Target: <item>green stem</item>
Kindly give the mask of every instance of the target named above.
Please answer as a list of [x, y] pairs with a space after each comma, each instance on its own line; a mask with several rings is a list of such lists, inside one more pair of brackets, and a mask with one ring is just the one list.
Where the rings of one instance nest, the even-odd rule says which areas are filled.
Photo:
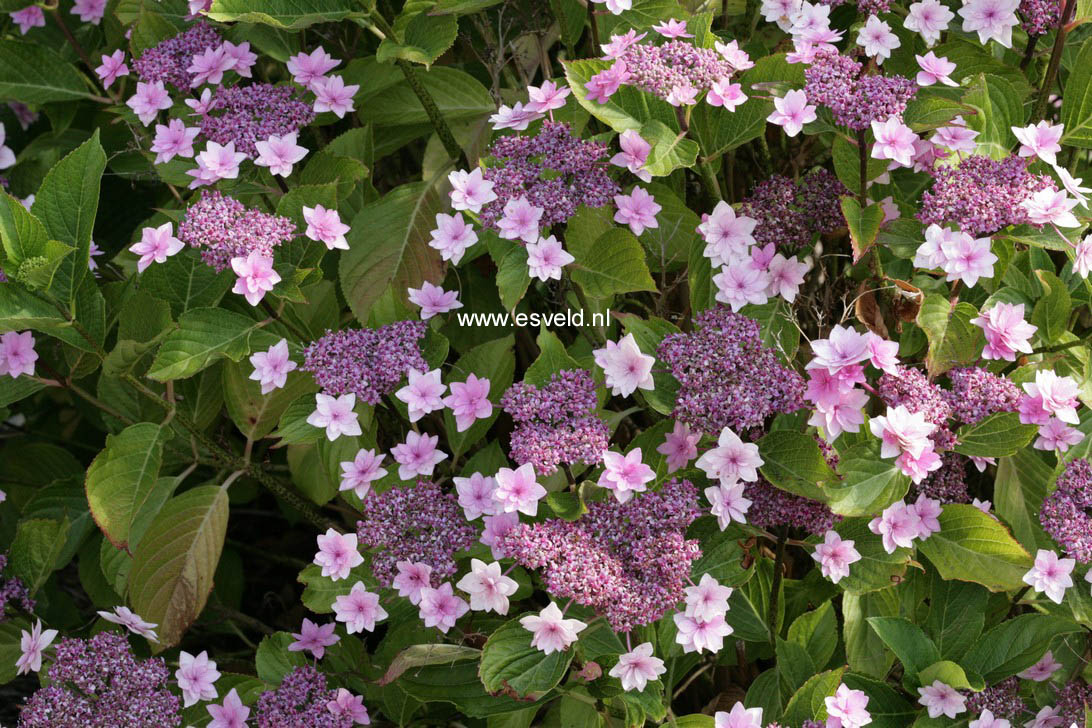
[[463, 150], [458, 143], [455, 138], [431, 95], [421, 82], [413, 65], [404, 59], [399, 59], [396, 63], [402, 72], [410, 86], [420, 101], [449, 157], [465, 168], [471, 167]]
[[1056, 33], [1056, 37], [1048, 67], [1043, 79], [1036, 102], [1035, 110], [1032, 116], [1032, 121], [1044, 119], [1049, 96], [1059, 69], [1063, 50], [1068, 31], [1067, 24], [1072, 16], [1076, 6], [1076, 0], [1066, 0], [1064, 7], [1060, 16]]
[[[333, 528], [340, 531], [339, 525], [327, 518], [312, 504], [279, 479], [265, 471], [259, 466], [226, 450], [216, 443], [183, 414], [175, 412], [175, 420], [193, 436], [213, 457], [222, 467], [234, 471], [243, 471], [298, 511], [308, 521], [320, 529]], [[131, 375], [126, 375], [122, 378], [139, 393], [169, 412], [173, 406]]]
[[775, 555], [774, 569], [768, 613], [767, 617], [771, 643], [776, 645], [777, 631], [776, 623], [779, 603], [779, 593], [781, 585], [783, 566], [787, 536], [787, 528], [783, 528], [778, 537]]
[[857, 137], [859, 161], [859, 192], [858, 190], [859, 203], [862, 209], [866, 206], [867, 202], [868, 157], [867, 148], [867, 139], [865, 130], [858, 130]]
[[698, 168], [706, 187], [707, 193], [712, 196], [714, 200], [722, 200], [723, 196], [721, 187], [717, 178], [713, 171], [711, 164], [707, 161], [703, 161], [698, 163]]

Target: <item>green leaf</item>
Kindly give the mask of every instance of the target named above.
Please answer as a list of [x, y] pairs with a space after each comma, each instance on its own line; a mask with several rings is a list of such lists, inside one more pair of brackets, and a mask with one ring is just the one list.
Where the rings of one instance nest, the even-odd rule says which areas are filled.
[[644, 166], [653, 176], [666, 176], [676, 169], [692, 167], [695, 163], [699, 149], [698, 144], [687, 138], [685, 133], [676, 131], [659, 120], [651, 120], [640, 129], [640, 136], [652, 146]]
[[513, 311], [519, 302], [526, 293], [531, 283], [528, 264], [528, 255], [525, 247], [516, 245], [505, 255], [498, 266], [496, 281], [501, 302], [506, 310]]
[[539, 387], [549, 382], [552, 375], [564, 370], [580, 369], [580, 365], [568, 355], [563, 344], [557, 336], [543, 326], [536, 340], [540, 353], [538, 357], [525, 372], [524, 381]]
[[25, 518], [19, 521], [9, 551], [10, 562], [8, 566], [12, 575], [20, 579], [32, 595], [36, 593], [53, 571], [63, 565], [58, 562], [65, 546], [70, 524], [67, 518], [59, 520], [54, 519]]
[[398, 653], [378, 683], [382, 686], [394, 681], [409, 669], [430, 665], [449, 665], [456, 662], [471, 660], [477, 661], [483, 655], [481, 650], [460, 645], [436, 643], [428, 644], [411, 645]]
[[844, 453], [838, 467], [842, 480], [832, 480], [825, 489], [829, 497], [828, 505], [835, 513], [845, 516], [868, 516], [879, 512], [895, 501], [902, 499], [908, 491], [910, 480], [895, 464], [893, 460], [879, 458], [877, 449], [871, 442], [851, 448]]
[[955, 451], [968, 456], [983, 457], [1001, 457], [1013, 455], [1029, 443], [1039, 430], [1036, 426], [1021, 424], [1018, 413], [1005, 412], [992, 414], [976, 423], [963, 426], [957, 431], [958, 443], [955, 447]]
[[255, 668], [259, 678], [269, 683], [278, 684], [293, 668], [302, 666], [307, 663], [307, 657], [301, 652], [292, 652], [287, 649], [294, 639], [289, 632], [277, 632], [262, 639], [255, 654]]
[[821, 721], [825, 719], [827, 715], [824, 699], [834, 694], [841, 683], [845, 667], [815, 674], [802, 685], [787, 703], [782, 718], [782, 722], [788, 725], [799, 725], [806, 721], [815, 719]]
[[863, 209], [856, 198], [847, 195], [841, 199], [841, 208], [849, 230], [853, 251], [853, 261], [857, 262], [874, 244], [883, 219], [883, 209], [877, 202]]
[[89, 98], [92, 94], [74, 66], [64, 60], [45, 44], [8, 39], [0, 41], [0, 100], [15, 101], [34, 105], [52, 102], [71, 102]]
[[585, 246], [582, 239], [578, 238], [569, 242], [569, 251], [576, 259], [570, 270], [573, 281], [582, 288], [587, 295], [596, 298], [605, 298], [617, 294], [639, 291], [657, 291], [645, 260], [644, 249], [629, 230], [616, 227], [604, 233], [589, 246]]
[[817, 668], [825, 666], [833, 656], [838, 644], [838, 628], [835, 613], [830, 601], [826, 601], [819, 608], [805, 613], [796, 618], [790, 626], [788, 634], [789, 640], [802, 646]]
[[842, 598], [843, 633], [846, 658], [849, 669], [878, 679], [885, 678], [895, 658], [884, 647], [884, 643], [868, 624], [867, 619], [873, 616], [897, 616], [899, 612], [899, 599], [896, 586], [864, 594], [846, 592]]
[[252, 334], [258, 330], [261, 324], [253, 319], [223, 309], [201, 308], [185, 312], [179, 318], [178, 327], [166, 337], [148, 373], [149, 378], [160, 381], [189, 378], [224, 357], [236, 362], [251, 352], [250, 343]]
[[487, 692], [478, 674], [478, 664], [468, 661], [463, 661], [452, 665], [430, 665], [408, 671], [395, 683], [413, 698], [423, 702], [442, 702], [454, 704], [459, 711], [468, 717], [479, 718], [529, 708], [529, 700], [519, 700], [503, 694], [494, 695]]
[[375, 588], [375, 580], [365, 563], [350, 570], [349, 577], [335, 581], [329, 577], [322, 576], [320, 566], [311, 563], [298, 574], [297, 581], [305, 586], [301, 599], [302, 604], [315, 614], [324, 614], [333, 612], [333, 604], [337, 597], [349, 594], [356, 582], [362, 582], [367, 586]]
[[752, 536], [743, 525], [733, 524], [721, 532], [716, 519], [709, 517], [703, 517], [694, 522], [688, 531], [688, 537], [698, 539], [702, 545], [702, 554], [692, 567], [692, 574], [709, 574], [723, 584], [734, 587], [742, 585], [751, 577], [752, 571], [751, 566], [744, 567], [744, 559], [745, 551], [742, 545]]
[[176, 317], [189, 310], [215, 306], [231, 287], [235, 277], [230, 268], [218, 273], [195, 255], [182, 253], [168, 258], [165, 263], [152, 265], [140, 277], [141, 289], [170, 304], [172, 313]]
[[1012, 126], [1023, 126], [1024, 110], [1021, 98], [1013, 86], [1006, 79], [990, 74], [979, 74], [969, 85], [969, 90], [963, 95], [963, 102], [979, 112], [966, 116], [968, 127], [979, 131], [979, 136], [975, 138], [978, 153], [987, 155], [994, 159], [1003, 159], [1008, 155], [1011, 148]]
[[[369, 63], [360, 65], [361, 97], [358, 101], [359, 115], [362, 123], [369, 123], [377, 127], [404, 127], [412, 125], [430, 125], [430, 119], [415, 92], [399, 71], [393, 70], [397, 80], [386, 87], [376, 85], [374, 79], [377, 72], [390, 67]], [[486, 88], [475, 78], [466, 72], [444, 66], [435, 66], [428, 70], [417, 69], [417, 79], [432, 98], [444, 119], [449, 122], [480, 120], [496, 111], [496, 105]]]
[[1043, 270], [1034, 271], [1043, 288], [1044, 294], [1035, 304], [1031, 317], [1031, 322], [1038, 327], [1040, 336], [1047, 342], [1054, 342], [1067, 331], [1072, 309], [1071, 297], [1065, 284], [1051, 272]]
[[[773, 110], [773, 103], [764, 99], [749, 97], [745, 103], [731, 112], [721, 107], [715, 107], [707, 103], [701, 103], [693, 108], [690, 124], [690, 131], [699, 144], [703, 158], [712, 161], [729, 151], [735, 149], [760, 136], [766, 127], [766, 119]], [[747, 83], [746, 71], [742, 82]]]
[[928, 666], [919, 672], [917, 678], [917, 683], [922, 686], [931, 685], [937, 680], [957, 690], [965, 690], [980, 691], [986, 687], [981, 677], [973, 673], [969, 675], [962, 667], [954, 662], [946, 660], [942, 660]]
[[88, 502], [93, 517], [102, 532], [116, 548], [129, 550], [130, 545], [138, 543], [170, 493], [163, 494], [156, 486], [161, 465], [164, 442], [171, 437], [171, 431], [152, 423], [143, 422], [129, 426], [118, 435], [108, 435], [105, 449], [93, 460], [87, 471], [85, 485]]
[[472, 14], [489, 8], [501, 3], [503, 0], [439, 0], [436, 4], [429, 12], [430, 15], [442, 15], [446, 14], [463, 15]]
[[[17, 200], [4, 192], [0, 192], [0, 241], [3, 247], [3, 255], [0, 259], [9, 271], [9, 275], [33, 289], [44, 289], [48, 287], [55, 271], [65, 256], [75, 251], [72, 247], [51, 239], [44, 225]], [[21, 267], [30, 268], [25, 275]]]
[[996, 512], [1011, 528], [1018, 541], [1028, 549], [1055, 548], [1053, 541], [1044, 531], [1039, 520], [1039, 512], [1048, 489], [1054, 478], [1052, 468], [1046, 463], [1040, 451], [1025, 448], [1012, 456], [1001, 458], [998, 463], [994, 486], [994, 507]]
[[1092, 39], [1087, 39], [1081, 46], [1064, 88], [1061, 117], [1061, 121], [1065, 130], [1061, 140], [1063, 144], [1084, 148], [1092, 148]]
[[[831, 154], [835, 172], [840, 181], [851, 191], [855, 193], [860, 190], [860, 168], [859, 147], [839, 133], [834, 137], [831, 147]], [[867, 160], [866, 174], [867, 182], [873, 181], [887, 170], [888, 160], [882, 160], [874, 159], [869, 156]]]
[[212, 7], [207, 13], [209, 18], [218, 22], [246, 22], [264, 24], [287, 30], [297, 30], [319, 23], [328, 23], [355, 18], [367, 17], [366, 4], [349, 0], [264, 0], [258, 7], [248, 0], [214, 0]]
[[677, 132], [679, 128], [673, 107], [665, 101], [632, 86], [624, 85], [603, 104], [587, 99], [586, 85], [592, 76], [610, 67], [611, 62], [599, 60], [578, 60], [564, 62], [565, 73], [574, 98], [589, 113], [617, 132], [629, 130], [641, 131], [644, 126], [652, 121], [659, 121], [669, 129]]
[[316, 391], [317, 387], [312, 376], [297, 369], [287, 374], [285, 385], [263, 395], [260, 384], [249, 376], [253, 369], [249, 362], [228, 363], [222, 367], [222, 384], [226, 408], [229, 416], [241, 433], [249, 440], [254, 441], [264, 438], [276, 427], [281, 417], [293, 402]]
[[911, 723], [920, 706], [910, 703], [897, 691], [885, 682], [848, 672], [843, 675], [843, 681], [849, 688], [864, 691], [869, 698], [868, 708], [872, 721], [869, 725], [873, 728], [903, 728]]
[[918, 548], [936, 567], [944, 578], [978, 583], [993, 591], [1020, 589], [1024, 584], [1023, 576], [1032, 566], [1032, 558], [1022, 546], [1013, 539], [1007, 528], [993, 518], [972, 505], [950, 504], [944, 506], [939, 519], [941, 531], [920, 542]]
[[418, 182], [397, 187], [379, 200], [364, 207], [351, 223], [351, 231], [346, 235], [351, 248], [340, 255], [339, 275], [342, 291], [358, 321], [366, 322], [370, 308], [391, 285], [397, 296], [406, 297], [408, 287], [419, 288], [424, 281], [439, 283], [444, 276], [444, 264], [439, 253], [428, 245], [437, 214], [447, 209], [446, 197], [438, 185], [428, 182]]
[[280, 417], [277, 428], [271, 435], [281, 439], [280, 445], [299, 444], [308, 444], [316, 442], [325, 436], [323, 430], [314, 427], [306, 422], [309, 415], [315, 411], [315, 397], [311, 394], [299, 397], [288, 406]]
[[523, 627], [517, 619], [512, 619], [500, 627], [491, 635], [483, 647], [479, 673], [486, 691], [496, 693], [511, 690], [515, 696], [538, 698], [556, 686], [567, 671], [573, 656], [573, 650], [569, 649], [546, 654], [531, 645], [532, 633]]
[[958, 302], [953, 309], [945, 296], [930, 292], [925, 297], [916, 321], [925, 333], [929, 343], [929, 349], [926, 364], [931, 377], [937, 376], [956, 366], [970, 364], [977, 360], [984, 344], [984, 335], [981, 328], [969, 322], [979, 314], [974, 306], [965, 302]]
[[921, 671], [940, 660], [940, 654], [936, 646], [920, 627], [909, 620], [901, 617], [870, 617], [867, 621], [873, 630], [897, 657], [904, 667], [906, 677], [914, 682]]
[[387, 37], [380, 44], [376, 52], [376, 59], [384, 64], [400, 59], [429, 66], [453, 45], [458, 32], [458, 21], [454, 14], [436, 15], [429, 13], [417, 13], [408, 23], [398, 37]]
[[836, 477], [824, 458], [814, 438], [799, 432], [778, 430], [769, 433], [758, 441], [759, 453], [765, 463], [758, 469], [770, 483], [783, 490], [818, 501], [826, 502], [828, 496], [824, 486]]
[[21, 635], [23, 631], [30, 631], [31, 625], [28, 620], [22, 617], [18, 617], [0, 622], [0, 684], [6, 684], [17, 678], [17, 668], [16, 663], [23, 653], [21, 646]]
[[952, 660], [960, 660], [982, 631], [989, 592], [982, 587], [972, 583], [944, 580], [934, 569], [931, 573], [930, 607], [924, 625], [936, 644], [942, 658]]
[[868, 518], [847, 518], [833, 527], [842, 539], [854, 540], [855, 548], [860, 554], [861, 560], [851, 565], [850, 574], [839, 581], [839, 586], [848, 592], [859, 594], [884, 589], [901, 580], [906, 571], [910, 558], [908, 549], [900, 548], [889, 554], [883, 547], [881, 537], [868, 530]]
[[55, 298], [68, 303], [71, 310], [83, 278], [89, 274], [88, 267], [90, 244], [98, 208], [101, 177], [106, 165], [106, 155], [99, 141], [99, 133], [97, 129], [89, 139], [51, 168], [39, 188], [31, 211], [43, 224], [50, 238], [75, 249], [74, 254], [66, 256], [58, 268], [51, 286], [51, 292]]
[[152, 523], [134, 558], [129, 577], [130, 598], [133, 609], [147, 620], [158, 624], [159, 643], [155, 649], [161, 650], [178, 644], [183, 634], [202, 611], [213, 584], [213, 579], [223, 546], [228, 520], [228, 499], [226, 490], [217, 486], [200, 486], [187, 491], [169, 500]]
[[964, 667], [981, 675], [987, 683], [992, 684], [1025, 670], [1040, 659], [1055, 637], [1081, 631], [1081, 627], [1073, 621], [1050, 615], [1033, 613], [1019, 615], [992, 628], [979, 639], [960, 662]]
[[[511, 335], [476, 346], [467, 352], [454, 364], [446, 377], [449, 382], [464, 382], [471, 373], [489, 380], [489, 400], [495, 403], [512, 384], [515, 370], [514, 339]], [[500, 407], [494, 405], [492, 414], [476, 421], [463, 431], [458, 431], [456, 419], [449, 408], [444, 409], [445, 430], [449, 434], [447, 439], [452, 458], [457, 458], [476, 443], [480, 442], [500, 414]]]

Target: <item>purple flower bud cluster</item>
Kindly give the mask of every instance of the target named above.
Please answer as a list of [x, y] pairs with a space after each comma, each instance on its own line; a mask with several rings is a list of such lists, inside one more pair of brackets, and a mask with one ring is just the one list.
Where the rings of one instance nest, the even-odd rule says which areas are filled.
[[953, 418], [962, 424], [973, 424], [992, 414], [1000, 412], [1017, 412], [1021, 394], [1019, 387], [1009, 379], [994, 374], [980, 367], [960, 367], [949, 370], [947, 374], [951, 384], [950, 390], [946, 390], [943, 394], [951, 409]]
[[1055, 490], [1045, 498], [1040, 511], [1040, 522], [1044, 529], [1063, 549], [1068, 557], [1083, 563], [1092, 562], [1092, 497], [1092, 466], [1086, 459], [1076, 459], [1067, 464], [1057, 481]]
[[296, 231], [295, 225], [288, 218], [265, 213], [253, 208], [247, 208], [240, 202], [217, 191], [208, 191], [203, 194], [199, 200], [188, 208], [179, 226], [178, 237], [183, 243], [200, 250], [203, 261], [218, 271], [228, 268], [233, 257], [246, 257], [254, 250], [266, 257], [272, 258], [274, 248], [292, 239]]
[[715, 306], [694, 317], [695, 332], [666, 335], [658, 349], [658, 356], [669, 365], [672, 375], [681, 383], [672, 414], [676, 419], [701, 432], [718, 434], [724, 427], [730, 427], [737, 432], [762, 425], [771, 415], [796, 411], [804, 406], [805, 382], [799, 374], [781, 364], [775, 352], [762, 345], [758, 323], [723, 306]]
[[126, 637], [116, 632], [99, 632], [88, 640], [72, 638], [62, 640], [56, 649], [56, 660], [48, 672], [49, 684], [34, 693], [23, 708], [18, 725], [22, 728], [149, 728], [181, 725], [181, 700], [166, 688], [170, 674], [163, 658], [137, 659], [132, 653]]
[[878, 381], [878, 395], [890, 407], [905, 406], [908, 411], [915, 413], [921, 413], [926, 420], [939, 426], [930, 436], [937, 450], [948, 450], [956, 445], [956, 437], [946, 422], [953, 413], [943, 390], [931, 382], [919, 370], [899, 367], [897, 374], [884, 373]]
[[0, 268], [0, 283], [5, 282], [9, 281], [8, 280], [2, 268]]
[[966, 706], [968, 713], [975, 716], [980, 715], [983, 710], [990, 710], [996, 719], [1005, 719], [1013, 722], [1027, 710], [1027, 706], [1019, 695], [1020, 685], [1018, 677], [1010, 677], [979, 692], [964, 691], [963, 694], [967, 697]]
[[502, 218], [505, 205], [511, 200], [526, 196], [528, 203], [545, 210], [539, 224], [543, 228], [567, 221], [581, 205], [597, 208], [610, 204], [620, 189], [617, 183], [607, 175], [605, 160], [609, 153], [605, 143], [584, 140], [573, 135], [568, 124], [546, 120], [536, 135], [509, 135], [496, 140], [486, 154], [496, 160], [484, 171], [484, 178], [492, 182], [497, 199], [484, 206], [479, 219], [484, 227], [495, 229], [498, 220]]
[[201, 20], [185, 31], [146, 50], [134, 61], [133, 67], [142, 82], [162, 81], [166, 84], [171, 84], [181, 91], [189, 93], [194, 76], [189, 70], [193, 57], [211, 48], [219, 47], [222, 43], [222, 38], [213, 28]]
[[879, 15], [890, 11], [890, 0], [858, 0], [857, 4], [859, 12], [866, 17], [870, 15]]
[[540, 387], [524, 382], [515, 383], [501, 397], [500, 406], [515, 420], [516, 426], [510, 437], [510, 457], [520, 464], [532, 463], [536, 474], [545, 475], [555, 472], [560, 464], [570, 465], [579, 461], [590, 465], [600, 463], [609, 445], [609, 431], [605, 422], [596, 414], [597, 404], [594, 381], [586, 370], [564, 370], [552, 376], [550, 382]]
[[850, 192], [832, 173], [825, 169], [816, 169], [797, 182], [780, 175], [774, 175], [757, 185], [750, 196], [742, 201], [739, 212], [758, 221], [752, 234], [760, 247], [772, 243], [778, 247], [794, 251], [811, 244], [814, 235], [830, 233], [845, 225], [840, 208], [840, 197]]
[[968, 459], [964, 456], [954, 452], [947, 452], [941, 456], [941, 467], [931, 473], [919, 484], [910, 486], [915, 496], [923, 495], [938, 500], [943, 504], [954, 503], [968, 503], [972, 501], [967, 488], [965, 467]]
[[[36, 605], [35, 601], [30, 596], [29, 591], [19, 578], [12, 576], [5, 579], [0, 577], [0, 623], [6, 621], [6, 614], [9, 604], [14, 608], [19, 608], [28, 613], [33, 612]], [[0, 576], [7, 565], [7, 556], [0, 553]]]
[[884, 121], [893, 116], [901, 116], [908, 103], [916, 94], [918, 87], [911, 79], [898, 75], [861, 75], [862, 63], [833, 51], [821, 51], [816, 53], [815, 61], [805, 69], [805, 92], [809, 101], [828, 107], [832, 112], [836, 123], [857, 131], [870, 128], [872, 121]]
[[354, 722], [350, 714], [333, 714], [327, 706], [337, 696], [337, 691], [328, 687], [326, 677], [313, 666], [305, 665], [294, 669], [284, 677], [279, 687], [261, 694], [256, 705], [256, 719], [258, 728], [352, 728]]
[[1057, 26], [1060, 18], [1062, 3], [1058, 0], [1021, 0], [1017, 10], [1022, 19], [1021, 26], [1029, 36], [1037, 36], [1045, 34]]
[[745, 485], [743, 496], [753, 502], [747, 512], [748, 523], [766, 529], [786, 526], [792, 528], [801, 529], [815, 535], [822, 535], [842, 518], [836, 515], [825, 504], [779, 489], [760, 476], [759, 480]]
[[701, 556], [699, 541], [685, 538], [685, 530], [699, 514], [696, 488], [686, 480], [672, 480], [659, 490], [636, 495], [624, 504], [613, 499], [589, 504], [587, 513], [575, 521], [552, 519], [533, 524], [518, 524], [499, 539], [496, 547], [528, 569], [541, 569], [547, 590], [555, 597], [572, 599], [591, 608], [605, 618], [617, 633], [658, 620], [682, 601], [693, 561]]
[[1092, 686], [1079, 680], [1068, 681], [1063, 687], [1054, 686], [1056, 697], [1055, 707], [1059, 709], [1058, 717], [1061, 721], [1060, 726], [1077, 724], [1079, 727], [1085, 719], [1086, 711], [1092, 707]]
[[923, 193], [918, 218], [924, 225], [954, 223], [965, 232], [974, 236], [989, 235], [1009, 225], [1028, 223], [1029, 218], [1021, 203], [1034, 193], [1043, 189], [1056, 189], [1054, 182], [1046, 175], [1029, 173], [1027, 167], [1030, 159], [1012, 155], [999, 162], [978, 154], [965, 159], [956, 167], [938, 166], [931, 171], [935, 179], [931, 188]]
[[635, 44], [630, 46], [619, 56], [630, 75], [627, 84], [665, 99], [675, 87], [693, 87], [700, 92], [707, 91], [715, 82], [730, 77], [736, 69], [714, 49], [697, 47], [683, 40], [669, 40], [661, 45]]
[[372, 571], [381, 584], [389, 586], [397, 572], [396, 563], [400, 561], [422, 562], [432, 567], [434, 577], [442, 580], [456, 573], [454, 554], [467, 550], [477, 542], [479, 534], [468, 522], [454, 495], [442, 492], [432, 481], [418, 480], [415, 487], [394, 487], [382, 493], [372, 491], [363, 500], [363, 519], [357, 522], [357, 535], [363, 547], [380, 549], [372, 558]]
[[258, 141], [265, 141], [271, 136], [280, 136], [296, 132], [313, 121], [315, 114], [311, 105], [299, 99], [293, 86], [277, 86], [265, 83], [258, 83], [245, 86], [222, 87], [218, 89], [200, 123], [201, 132], [210, 140], [223, 145], [234, 141], [236, 150], [253, 158], [259, 155], [254, 144]]
[[397, 321], [374, 329], [359, 329], [330, 331], [305, 349], [302, 370], [311, 373], [326, 395], [337, 396], [352, 392], [362, 401], [375, 406], [383, 396], [392, 392], [411, 368], [423, 372], [430, 369], [421, 354], [419, 341], [426, 333], [427, 325], [424, 321]]

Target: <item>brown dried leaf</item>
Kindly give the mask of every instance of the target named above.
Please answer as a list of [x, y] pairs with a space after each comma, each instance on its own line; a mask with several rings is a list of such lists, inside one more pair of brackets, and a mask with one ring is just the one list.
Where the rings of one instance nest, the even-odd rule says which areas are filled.
[[915, 322], [924, 300], [921, 289], [905, 281], [894, 279], [887, 279], [896, 286], [893, 298], [894, 313], [899, 320], [905, 322]]
[[862, 281], [858, 289], [858, 294], [855, 301], [855, 313], [857, 320], [874, 333], [883, 338], [888, 338], [888, 331], [874, 291], [870, 287], [868, 281]]

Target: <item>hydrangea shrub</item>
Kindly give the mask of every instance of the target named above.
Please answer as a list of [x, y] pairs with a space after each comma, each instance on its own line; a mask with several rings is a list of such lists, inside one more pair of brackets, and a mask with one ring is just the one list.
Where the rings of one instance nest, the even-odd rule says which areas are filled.
[[348, 728], [355, 725], [786, 728], [1092, 727], [1092, 245], [1088, 155], [1092, 142], [1092, 6], [1073, 0], [120, 0], [0, 1], [0, 723], [23, 728]]

